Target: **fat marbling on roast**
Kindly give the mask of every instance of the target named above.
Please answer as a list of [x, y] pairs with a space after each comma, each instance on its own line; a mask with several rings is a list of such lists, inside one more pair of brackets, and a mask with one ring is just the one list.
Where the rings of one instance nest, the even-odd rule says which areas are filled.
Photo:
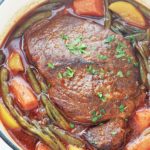
[[[107, 30], [94, 22], [67, 15], [63, 16], [58, 16], [50, 20], [45, 20], [32, 26], [25, 32], [24, 39], [24, 48], [28, 58], [38, 69], [51, 85], [49, 93], [51, 99], [58, 107], [66, 117], [72, 121], [84, 124], [91, 124], [110, 119], [119, 117], [126, 118], [134, 111], [136, 104], [140, 95], [139, 86], [139, 74], [138, 69], [136, 66], [136, 61], [130, 45], [121, 35], [118, 35], [107, 29]], [[48, 68], [48, 63], [52, 65]]]

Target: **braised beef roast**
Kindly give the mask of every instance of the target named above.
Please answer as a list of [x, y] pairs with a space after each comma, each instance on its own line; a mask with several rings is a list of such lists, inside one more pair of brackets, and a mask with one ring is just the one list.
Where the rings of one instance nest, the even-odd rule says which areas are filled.
[[[139, 87], [139, 74], [136, 61], [130, 45], [121, 35], [118, 35], [109, 30], [105, 30], [99, 25], [93, 22], [78, 18], [68, 15], [63, 16], [58, 16], [51, 20], [46, 20], [38, 23], [28, 29], [24, 36], [24, 48], [28, 57], [34, 64], [50, 84], [49, 94], [51, 99], [69, 120], [83, 124], [95, 124], [101, 121], [119, 117], [126, 118], [133, 112], [137, 100], [140, 94]], [[92, 129], [87, 133], [93, 132]]]
[[112, 120], [109, 122], [93, 128], [91, 128], [86, 132], [85, 137], [89, 143], [90, 143], [96, 147], [97, 148], [101, 150], [115, 150], [123, 144], [125, 136], [126, 136], [125, 125], [125, 121], [119, 118], [118, 119]]

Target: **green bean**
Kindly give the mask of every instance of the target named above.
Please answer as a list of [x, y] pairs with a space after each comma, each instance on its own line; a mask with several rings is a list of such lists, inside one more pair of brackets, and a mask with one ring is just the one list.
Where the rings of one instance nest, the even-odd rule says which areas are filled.
[[8, 71], [6, 68], [2, 67], [0, 71], [0, 84], [2, 95], [3, 100], [8, 109], [11, 113], [13, 116], [21, 126], [33, 134], [38, 136], [39, 137], [48, 145], [54, 150], [60, 150], [60, 148], [57, 143], [61, 143], [58, 141], [58, 137], [57, 139], [54, 134], [51, 133], [55, 139], [50, 137], [49, 135], [44, 132], [43, 132], [41, 128], [37, 128], [34, 124], [31, 123], [31, 120], [30, 122], [26, 120], [25, 119], [25, 118], [20, 115], [18, 111], [14, 108], [13, 103], [13, 101], [10, 95], [9, 94], [9, 90], [7, 82], [8, 78], [9, 78]]
[[145, 65], [143, 61], [141, 56], [139, 55], [137, 55], [137, 56], [139, 60], [140, 76], [141, 76], [142, 83], [147, 87], [149, 87], [148, 84], [147, 75], [147, 71], [145, 67]]
[[5, 60], [5, 56], [2, 50], [0, 50], [0, 65], [2, 65], [3, 64]]
[[109, 0], [105, 0], [105, 25], [104, 25], [106, 29], [110, 29], [111, 27], [111, 23], [112, 19], [111, 12], [110, 12], [108, 7], [109, 5]]
[[48, 115], [54, 122], [56, 124], [64, 129], [66, 129], [66, 130], [70, 128], [69, 124], [66, 120], [61, 114], [55, 107], [51, 101], [45, 96], [47, 95], [42, 94], [41, 98], [44, 105], [47, 111]]
[[147, 31], [147, 42], [148, 40], [150, 44], [150, 28], [148, 28]]
[[149, 51], [147, 43], [147, 41], [143, 42], [139, 42], [136, 44], [136, 48], [142, 57], [143, 59], [143, 61], [147, 70], [147, 72], [150, 72], [150, 69], [148, 63]]
[[132, 38], [133, 38], [137, 41], [141, 41], [145, 39], [147, 35], [145, 34], [147, 33], [135, 33], [137, 34], [133, 34], [126, 36], [125, 35], [125, 39], [130, 40]]
[[[46, 109], [48, 115], [51, 120], [59, 126], [63, 128], [64, 129], [69, 129], [69, 123], [67, 121], [57, 109], [48, 97], [44, 94], [42, 94], [41, 97], [42, 103], [43, 101], [44, 106]], [[33, 88], [35, 91], [35, 93], [38, 88], [39, 91], [40, 88], [40, 90], [39, 92], [38, 90], [38, 94], [43, 92], [42, 91], [42, 90], [45, 91], [45, 89], [48, 89], [45, 83], [41, 80], [43, 78], [39, 78], [38, 82], [36, 76], [38, 75], [35, 75], [31, 68], [28, 68], [27, 71], [28, 77], [29, 75], [30, 83], [31, 83]], [[41, 90], [40, 87], [40, 86], [38, 85], [44, 85], [41, 88]]]
[[57, 139], [54, 135], [49, 129], [50, 128], [46, 127], [42, 129], [54, 140], [58, 142], [56, 143], [60, 148], [60, 150], [66, 150], [66, 149], [62, 143], [58, 140]]
[[29, 81], [30, 82], [33, 89], [37, 94], [40, 94], [41, 93], [41, 89], [39, 85], [37, 80], [36, 80], [35, 76], [30, 67], [28, 67], [27, 70], [27, 74]]
[[123, 21], [116, 19], [118, 20], [114, 20], [114, 21], [111, 28], [113, 27], [113, 29], [114, 29], [121, 33], [122, 34], [131, 35], [132, 34], [143, 33], [146, 31], [129, 25], [127, 24]]
[[51, 131], [55, 134], [62, 140], [66, 141], [70, 144], [74, 145], [78, 147], [84, 147], [85, 145], [83, 141], [82, 140], [75, 137], [72, 137], [74, 136], [69, 134], [71, 133], [68, 133], [65, 131], [53, 125], [50, 125], [48, 126]]
[[[69, 124], [65, 119], [55, 107], [54, 105], [44, 93], [42, 93], [41, 98], [42, 101], [49, 117], [53, 122], [57, 124], [64, 129], [70, 129]], [[46, 127], [45, 131], [50, 134], [51, 131], [55, 134], [61, 139], [64, 140], [70, 144], [77, 145], [75, 146], [82, 147], [84, 144], [81, 140], [74, 137], [63, 130], [59, 129], [60, 128], [53, 126], [55, 125], [50, 125], [49, 128], [50, 132]], [[43, 86], [44, 84], [44, 89], [41, 87], [42, 90], [44, 90], [46, 86], [46, 85], [43, 80], [42, 77], [41, 78], [39, 74], [35, 74], [37, 75], [35, 76], [34, 72], [33, 72], [30, 67], [30, 72], [27, 73], [32, 74], [32, 78], [29, 79], [34, 80], [34, 84], [37, 86], [39, 86], [38, 82], [41, 83], [42, 83]], [[33, 83], [33, 81], [30, 82]], [[38, 81], [37, 80], [38, 77]]]
[[45, 18], [47, 18], [51, 16], [51, 12], [50, 11], [46, 11], [44, 12], [40, 12], [35, 14], [31, 17], [25, 22], [21, 25], [13, 35], [13, 38], [17, 38], [21, 36], [22, 36], [22, 35], [25, 31], [26, 30], [35, 23]]

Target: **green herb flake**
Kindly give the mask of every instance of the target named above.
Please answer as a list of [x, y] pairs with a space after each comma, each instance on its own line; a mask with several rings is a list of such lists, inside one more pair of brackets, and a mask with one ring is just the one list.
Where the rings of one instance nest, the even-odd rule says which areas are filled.
[[67, 35], [63, 34], [62, 33], [61, 38], [64, 40], [68, 40], [69, 38]]
[[134, 67], [138, 67], [139, 65], [139, 63], [138, 62], [134, 62], [133, 66], [134, 64]]
[[83, 39], [83, 38], [84, 37], [80, 36], [78, 37], [73, 41], [71, 43], [67, 43], [66, 46], [69, 51], [74, 54], [83, 54], [87, 53], [86, 50], [87, 49], [87, 45], [83, 43], [81, 43]]
[[75, 128], [75, 124], [71, 123], [70, 124], [70, 128], [73, 129]]
[[107, 43], [113, 42], [115, 39], [115, 35], [111, 35], [107, 37], [104, 42]]
[[129, 69], [126, 74], [127, 77], [129, 77], [131, 73], [131, 71]]
[[90, 74], [94, 75], [98, 74], [98, 71], [94, 69], [92, 65], [89, 65], [87, 68], [87, 72], [91, 73]]
[[107, 114], [106, 113], [105, 109], [101, 109], [100, 111], [102, 114], [103, 115]]
[[123, 72], [122, 71], [118, 71], [117, 74], [117, 76], [121, 78], [124, 77]]
[[101, 92], [97, 92], [99, 93], [97, 94], [99, 98], [102, 102], [105, 102], [106, 100], [106, 96], [105, 98]]
[[63, 78], [63, 74], [59, 72], [58, 74], [58, 78], [61, 79]]
[[99, 126], [101, 126], [105, 123], [99, 123]]
[[131, 35], [129, 37], [130, 42], [133, 44], [137, 41], [136, 40], [135, 36]]
[[112, 130], [111, 135], [115, 136], [117, 133], [117, 131], [113, 131]]
[[125, 56], [126, 56], [126, 54], [124, 50], [125, 47], [126, 49], [126, 45], [123, 43], [119, 42], [116, 48], [116, 53], [117, 51], [116, 58], [121, 58]]
[[102, 114], [98, 114], [100, 115], [96, 115], [92, 116], [92, 119], [91, 119], [93, 123], [95, 123], [100, 119], [102, 118]]
[[108, 57], [105, 55], [98, 55], [97, 57], [102, 60], [106, 60]]
[[102, 79], [104, 79], [105, 74], [105, 70], [101, 68], [100, 71], [100, 75], [98, 76]]
[[69, 67], [68, 66], [66, 70], [63, 74], [63, 78], [64, 77], [72, 78], [74, 75], [75, 71]]
[[124, 106], [126, 105], [121, 104], [119, 107], [120, 112], [124, 112], [127, 107]]
[[49, 63], [47, 64], [49, 68], [54, 69], [55, 67], [53, 63]]

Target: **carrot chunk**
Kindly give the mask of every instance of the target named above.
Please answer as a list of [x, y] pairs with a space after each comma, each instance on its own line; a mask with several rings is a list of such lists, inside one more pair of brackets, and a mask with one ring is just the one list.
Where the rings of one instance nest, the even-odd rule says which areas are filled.
[[12, 81], [11, 79], [10, 86], [11, 90], [15, 97], [17, 101], [23, 110], [30, 110], [36, 108], [38, 106], [38, 102], [35, 96], [32, 92], [32, 90], [26, 82], [20, 77], [15, 77]]
[[74, 10], [76, 14], [80, 15], [95, 16], [104, 16], [104, 1], [102, 0], [74, 0], [73, 5]]

